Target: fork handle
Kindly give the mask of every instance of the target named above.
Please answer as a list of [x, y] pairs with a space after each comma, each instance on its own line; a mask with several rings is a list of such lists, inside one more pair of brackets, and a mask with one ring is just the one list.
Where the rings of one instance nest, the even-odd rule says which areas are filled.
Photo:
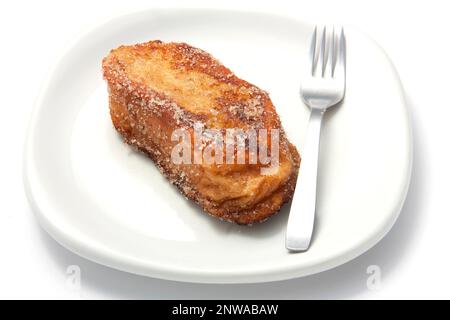
[[309, 248], [314, 224], [316, 200], [317, 170], [318, 166], [320, 139], [321, 124], [324, 112], [324, 110], [312, 109], [310, 116], [305, 145], [303, 152], [294, 195], [291, 206], [286, 233], [286, 248], [290, 251], [305, 251]]

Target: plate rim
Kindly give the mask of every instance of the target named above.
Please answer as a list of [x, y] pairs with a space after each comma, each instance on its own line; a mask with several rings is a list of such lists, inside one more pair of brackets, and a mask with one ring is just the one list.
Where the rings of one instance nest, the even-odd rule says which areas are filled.
[[240, 270], [237, 276], [232, 270], [224, 272], [198, 270], [165, 265], [162, 267], [153, 261], [151, 263], [127, 256], [105, 248], [101, 248], [95, 243], [87, 243], [82, 239], [66, 232], [59, 228], [55, 222], [50, 220], [44, 212], [52, 209], [36, 199], [33, 190], [32, 166], [33, 164], [29, 155], [32, 148], [32, 139], [37, 123], [37, 116], [43, 107], [42, 101], [48, 91], [49, 85], [64, 59], [72, 49], [81, 44], [84, 39], [112, 22], [130, 18], [136, 15], [145, 15], [156, 12], [162, 12], [174, 14], [180, 14], [184, 12], [206, 12], [220, 14], [260, 14], [268, 17], [293, 20], [305, 24], [311, 24], [309, 18], [297, 17], [287, 14], [274, 13], [259, 9], [254, 10], [205, 7], [199, 8], [151, 8], [129, 12], [108, 18], [92, 26], [77, 36], [64, 48], [47, 73], [41, 85], [29, 119], [23, 154], [23, 182], [26, 196], [33, 212], [42, 228], [57, 242], [67, 249], [87, 259], [106, 266], [123, 271], [145, 276], [162, 279], [198, 283], [256, 283], [276, 281], [311, 275], [334, 268], [354, 259], [376, 245], [391, 229], [400, 214], [408, 193], [412, 174], [413, 160], [413, 135], [410, 112], [408, 108], [401, 80], [393, 63], [382, 47], [368, 35], [358, 30], [368, 38], [377, 46], [389, 63], [399, 85], [401, 97], [407, 118], [407, 125], [409, 133], [409, 159], [405, 184], [401, 201], [399, 198], [397, 211], [381, 232], [345, 255], [340, 256], [339, 259], [330, 259], [325, 263], [310, 266], [301, 270], [295, 270], [295, 265], [285, 265], [282, 270], [278, 266], [264, 269], [258, 269], [256, 273], [251, 270]]

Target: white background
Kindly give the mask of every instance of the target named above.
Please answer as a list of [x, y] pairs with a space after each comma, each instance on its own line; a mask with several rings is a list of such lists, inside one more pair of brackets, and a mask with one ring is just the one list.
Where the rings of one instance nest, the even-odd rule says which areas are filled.
[[[450, 89], [450, 25], [448, 1], [322, 1], [318, 0], [283, 2], [279, 0], [268, 2], [230, 1], [214, 4], [215, 7], [250, 8], [256, 7], [272, 12], [297, 12], [299, 17], [309, 17], [318, 21], [341, 22], [355, 26], [369, 34], [387, 51], [397, 68], [404, 86], [412, 118], [414, 134], [414, 165], [410, 191], [401, 215], [390, 233], [375, 247], [358, 258], [338, 268], [306, 278], [263, 284], [241, 285], [207, 285], [180, 283], [146, 278], [113, 270], [83, 259], [63, 248], [51, 239], [38, 225], [24, 195], [22, 180], [22, 151], [28, 119], [41, 83], [54, 61], [75, 36], [99, 22], [116, 15], [149, 7], [192, 6], [196, 7], [213, 6], [212, 1], [180, 2], [122, 1], [41, 1], [0, 2], [0, 78], [1, 108], [0, 133], [2, 149], [0, 163], [0, 298], [185, 298], [198, 299], [215, 298], [292, 299], [315, 298], [359, 299], [408, 298], [450, 298], [450, 259], [449, 255], [450, 235], [450, 174], [450, 104], [448, 100]], [[81, 266], [82, 291], [71, 291], [66, 282], [66, 270], [69, 265]], [[381, 267], [381, 286], [379, 290], [368, 290], [366, 268], [372, 264]]]

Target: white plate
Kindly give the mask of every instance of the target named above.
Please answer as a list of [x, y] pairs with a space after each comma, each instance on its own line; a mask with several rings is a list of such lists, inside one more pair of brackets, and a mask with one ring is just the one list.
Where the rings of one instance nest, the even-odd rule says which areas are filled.
[[210, 52], [238, 75], [269, 92], [290, 138], [301, 150], [308, 118], [308, 109], [302, 104], [298, 94], [301, 74], [304, 70], [312, 27], [302, 20], [260, 13], [208, 10], [152, 10], [119, 17], [100, 26], [78, 39], [57, 64], [46, 83], [38, 100], [30, 124], [25, 157], [25, 183], [28, 196], [43, 227], [61, 244], [86, 258], [121, 270], [154, 277], [185, 281], [230, 283], [271, 281], [307, 275], [334, 267], [354, 258], [370, 248], [386, 234], [395, 221], [406, 195], [410, 177], [412, 153], [411, 129], [400, 82], [392, 65], [384, 53], [373, 41], [354, 29], [347, 28], [347, 90], [344, 104], [326, 114], [322, 138], [316, 228], [311, 248], [307, 253], [289, 254], [284, 247], [284, 234], [289, 206], [265, 223], [249, 227], [236, 226], [208, 216], [184, 198], [160, 174], [150, 160], [126, 146], [113, 129], [108, 112], [106, 88], [101, 75], [101, 60], [112, 47], [155, 39], [186, 42]]

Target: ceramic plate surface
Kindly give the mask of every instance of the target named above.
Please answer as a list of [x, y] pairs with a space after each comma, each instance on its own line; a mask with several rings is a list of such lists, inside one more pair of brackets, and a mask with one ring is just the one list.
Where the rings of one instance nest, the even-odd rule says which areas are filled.
[[347, 27], [347, 90], [344, 104], [326, 113], [322, 132], [316, 228], [311, 248], [306, 253], [289, 254], [284, 248], [284, 236], [289, 206], [285, 206], [280, 213], [264, 223], [248, 227], [234, 225], [208, 216], [195, 205], [184, 199], [176, 189], [165, 180], [149, 159], [125, 145], [113, 128], [109, 115], [106, 85], [102, 79], [101, 60], [111, 49], [123, 44], [133, 44], [154, 39], [185, 42], [208, 51], [238, 76], [269, 92], [290, 140], [302, 150], [309, 113], [299, 97], [300, 79], [306, 68], [309, 40], [313, 27], [300, 19], [261, 13], [195, 9], [191, 10], [150, 10], [116, 18], [80, 37], [56, 65], [45, 84], [32, 115], [25, 151], [25, 185], [28, 196], [42, 226], [61, 244], [84, 257], [121, 270], [148, 276], [182, 281], [232, 283], [272, 281], [308, 275], [334, 267], [358, 256], [379, 241], [388, 231], [396, 220], [406, 195], [411, 171], [412, 147], [410, 123], [399, 79], [389, 60], [377, 44], [358, 31]]

